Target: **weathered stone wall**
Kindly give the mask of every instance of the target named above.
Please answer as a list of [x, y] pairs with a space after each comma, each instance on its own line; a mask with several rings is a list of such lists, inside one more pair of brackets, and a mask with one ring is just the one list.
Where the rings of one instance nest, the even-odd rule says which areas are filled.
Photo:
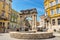
[[23, 39], [33, 39], [44, 38], [48, 38], [53, 37], [53, 33], [47, 33], [49, 32], [43, 33], [26, 33], [14, 32], [10, 32], [10, 36], [14, 38]]

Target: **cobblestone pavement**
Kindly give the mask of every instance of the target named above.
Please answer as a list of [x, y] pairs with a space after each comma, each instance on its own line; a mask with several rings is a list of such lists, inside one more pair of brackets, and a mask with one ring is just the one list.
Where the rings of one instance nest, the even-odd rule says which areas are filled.
[[11, 38], [9, 34], [7, 33], [0, 33], [0, 40], [60, 40], [60, 37], [56, 37], [47, 39], [19, 39]]

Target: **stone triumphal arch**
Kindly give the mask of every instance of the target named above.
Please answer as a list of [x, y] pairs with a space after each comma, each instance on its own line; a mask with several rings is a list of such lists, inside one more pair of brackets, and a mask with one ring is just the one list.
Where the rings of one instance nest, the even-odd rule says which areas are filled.
[[36, 26], [37, 16], [37, 12], [36, 8], [32, 8], [34, 9], [21, 10], [20, 18], [20, 22], [21, 30], [26, 31], [32, 30], [36, 30]]

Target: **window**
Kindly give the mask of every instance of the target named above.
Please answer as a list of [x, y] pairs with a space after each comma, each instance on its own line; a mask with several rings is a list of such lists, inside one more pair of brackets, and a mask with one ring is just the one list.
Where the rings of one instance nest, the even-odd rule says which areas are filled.
[[59, 10], [57, 7], [57, 12], [58, 14], [58, 10]]
[[12, 17], [13, 16], [16, 14], [12, 13]]
[[50, 6], [53, 6], [53, 2], [50, 2]]
[[51, 10], [51, 14], [54, 14], [54, 10]]
[[52, 25], [55, 25], [55, 19], [52, 20]]
[[58, 25], [60, 25], [60, 17], [58, 20]]
[[12, 16], [12, 20], [13, 22], [13, 18]]
[[56, 5], [56, 3], [57, 2], [54, 1], [50, 2], [50, 7]]
[[5, 8], [5, 4], [3, 3], [2, 7]]
[[9, 12], [11, 8], [11, 3], [9, 3]]
[[20, 17], [22, 17], [21, 15]]
[[56, 4], [59, 4], [60, 2], [60, 0], [56, 0]]
[[2, 26], [2, 22], [0, 22], [0, 26]]
[[1, 0], [4, 1], [4, 2], [2, 6], [4, 9], [5, 7], [5, 1], [7, 0]]
[[58, 4], [58, 0], [56, 0], [56, 4]]
[[57, 8], [57, 13], [60, 13], [60, 8]]
[[56, 3], [57, 2], [53, 1], [52, 6], [56, 5]]
[[17, 19], [13, 20], [16, 22], [17, 22]]
[[10, 21], [11, 17], [10, 14], [9, 12], [8, 18]]
[[5, 15], [5, 11], [2, 11], [2, 15], [0, 16], [4, 16]]
[[5, 25], [5, 23], [3, 23], [3, 28]]

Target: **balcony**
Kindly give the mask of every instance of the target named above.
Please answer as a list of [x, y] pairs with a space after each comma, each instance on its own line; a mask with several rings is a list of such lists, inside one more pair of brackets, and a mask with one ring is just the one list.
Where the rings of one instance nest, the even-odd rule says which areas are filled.
[[8, 18], [6, 16], [0, 15], [0, 19], [3, 20], [8, 20]]

